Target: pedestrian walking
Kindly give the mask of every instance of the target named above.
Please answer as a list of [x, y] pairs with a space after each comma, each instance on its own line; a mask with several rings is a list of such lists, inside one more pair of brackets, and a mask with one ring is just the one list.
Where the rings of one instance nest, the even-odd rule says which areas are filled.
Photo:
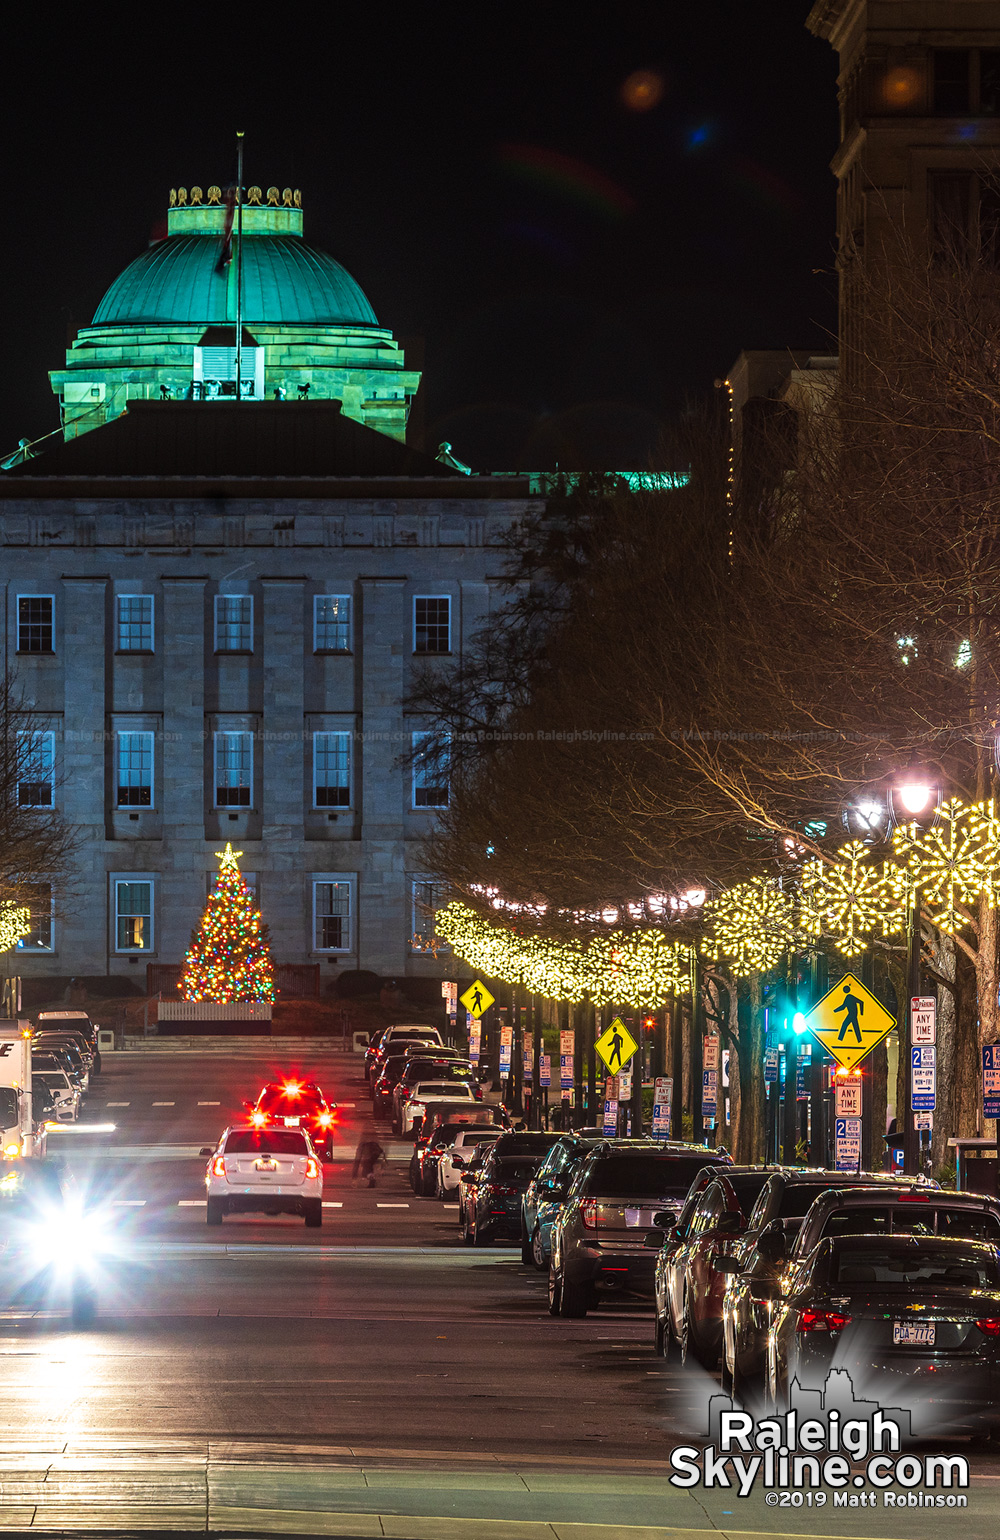
[[366, 1179], [369, 1187], [376, 1186], [375, 1169], [380, 1161], [385, 1162], [385, 1151], [372, 1135], [363, 1133], [356, 1149], [352, 1174], [352, 1181], [357, 1182], [359, 1178]]

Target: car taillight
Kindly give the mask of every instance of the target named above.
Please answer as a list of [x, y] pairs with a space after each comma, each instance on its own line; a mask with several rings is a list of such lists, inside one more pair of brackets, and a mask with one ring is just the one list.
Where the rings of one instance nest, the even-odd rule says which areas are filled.
[[581, 1205], [581, 1217], [584, 1228], [589, 1229], [597, 1229], [597, 1199], [585, 1199]]
[[305, 1175], [305, 1179], [316, 1179], [320, 1174], [320, 1169], [317, 1161], [312, 1157], [308, 1157], [306, 1162]]
[[219, 1155], [214, 1158], [212, 1164], [212, 1174], [217, 1177], [224, 1177], [226, 1174], [225, 1165], [223, 1156]]
[[850, 1316], [839, 1312], [804, 1309], [798, 1312], [797, 1332], [840, 1332], [852, 1321]]
[[984, 1334], [990, 1337], [1000, 1337], [1000, 1319], [980, 1319], [975, 1322], [976, 1327]]

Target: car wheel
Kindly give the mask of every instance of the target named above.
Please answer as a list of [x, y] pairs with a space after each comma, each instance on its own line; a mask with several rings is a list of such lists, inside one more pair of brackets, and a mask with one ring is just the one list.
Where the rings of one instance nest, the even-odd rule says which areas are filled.
[[426, 1197], [431, 1197], [435, 1195], [436, 1183], [436, 1178], [432, 1177], [425, 1173], [421, 1172], [420, 1195]]
[[470, 1246], [475, 1243], [475, 1238], [473, 1229], [471, 1228], [469, 1219], [467, 1214], [463, 1212], [461, 1223], [463, 1240], [466, 1245]]
[[559, 1316], [561, 1312], [562, 1281], [554, 1266], [550, 1263], [548, 1278], [548, 1311], [551, 1316]]
[[666, 1358], [667, 1354], [666, 1346], [667, 1332], [663, 1320], [658, 1311], [654, 1318], [654, 1352], [657, 1356]]
[[689, 1301], [685, 1293], [681, 1326], [680, 1347], [680, 1358], [682, 1365], [687, 1365], [689, 1360], [697, 1363], [706, 1368], [715, 1367], [710, 1363], [709, 1356], [699, 1342], [691, 1321]]
[[217, 1226], [222, 1224], [223, 1216], [223, 1205], [221, 1200], [209, 1198], [207, 1202], [206, 1214], [207, 1224], [213, 1226]]
[[560, 1315], [564, 1318], [581, 1318], [586, 1316], [590, 1307], [594, 1302], [593, 1293], [589, 1285], [570, 1282], [563, 1277], [561, 1288]]
[[323, 1217], [321, 1199], [309, 1200], [305, 1208], [305, 1227], [310, 1228], [317, 1228], [322, 1226]]
[[490, 1244], [493, 1238], [492, 1233], [486, 1230], [476, 1221], [473, 1227], [473, 1235], [472, 1244], [477, 1247], [482, 1247]]
[[440, 1168], [436, 1174], [434, 1196], [439, 1200], [444, 1198], [445, 1194]]
[[531, 1242], [532, 1258], [535, 1268], [540, 1271], [544, 1271], [547, 1266], [547, 1260], [544, 1252], [540, 1226], [536, 1224], [533, 1233]]
[[521, 1265], [530, 1266], [534, 1264], [534, 1258], [531, 1239], [528, 1235], [522, 1214], [521, 1223]]

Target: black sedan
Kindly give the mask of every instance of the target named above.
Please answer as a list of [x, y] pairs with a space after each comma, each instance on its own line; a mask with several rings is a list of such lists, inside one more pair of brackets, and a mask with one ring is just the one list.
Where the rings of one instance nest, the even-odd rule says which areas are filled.
[[465, 1243], [480, 1246], [501, 1238], [519, 1242], [521, 1235], [521, 1213], [523, 1194], [558, 1137], [556, 1133], [518, 1132], [502, 1136], [491, 1148], [474, 1189], [463, 1208], [462, 1224]]
[[[824, 1239], [784, 1284], [768, 1341], [767, 1368], [768, 1398], [774, 1406], [783, 1404], [792, 1378], [808, 1388], [821, 1388], [831, 1367], [849, 1371], [856, 1396], [913, 1408], [914, 1432], [940, 1431], [977, 1422], [995, 1411], [1000, 1383], [1000, 1265], [995, 1247], [981, 1242], [899, 1235], [895, 1236], [841, 1236]], [[777, 1293], [779, 1285], [760, 1285]]]

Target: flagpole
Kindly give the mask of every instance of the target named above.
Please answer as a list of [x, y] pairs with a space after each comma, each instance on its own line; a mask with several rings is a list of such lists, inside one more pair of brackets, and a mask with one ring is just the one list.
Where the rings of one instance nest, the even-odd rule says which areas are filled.
[[236, 400], [240, 403], [242, 394], [242, 224], [243, 160], [244, 132], [237, 132], [237, 179], [236, 198], [237, 220], [237, 283], [236, 306]]

